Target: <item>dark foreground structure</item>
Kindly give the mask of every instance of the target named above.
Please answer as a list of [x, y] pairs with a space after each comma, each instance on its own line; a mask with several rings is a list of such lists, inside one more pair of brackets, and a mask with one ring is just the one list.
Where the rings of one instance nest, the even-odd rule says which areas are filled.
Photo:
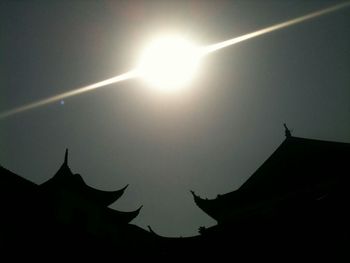
[[350, 200], [349, 195], [350, 169], [350, 144], [293, 137], [286, 127], [286, 138], [275, 151], [253, 174], [238, 190], [218, 196], [214, 200], [203, 199], [192, 192], [195, 202], [204, 212], [217, 221], [217, 225], [207, 229], [201, 228], [202, 235], [208, 248], [230, 250], [234, 254], [234, 248], [241, 252], [236, 253], [246, 256], [265, 256], [269, 258], [282, 254], [281, 262], [291, 258], [302, 261], [307, 257], [311, 259], [323, 259], [328, 258], [332, 260], [350, 258], [350, 233], [349, 216]]
[[155, 235], [135, 225], [129, 224], [139, 213], [142, 207], [135, 211], [125, 212], [114, 210], [108, 207], [122, 196], [127, 186], [119, 190], [113, 191], [102, 191], [88, 186], [79, 174], [73, 174], [68, 165], [68, 151], [67, 149], [63, 164], [52, 178], [40, 185], [35, 184], [0, 166], [0, 186], [1, 207], [2, 211], [0, 225], [0, 243], [2, 252], [9, 252], [14, 256], [27, 256], [48, 253], [55, 257], [74, 255], [84, 259], [93, 256], [102, 257], [118, 253], [119, 257], [127, 256], [133, 246], [144, 249], [154, 245]]
[[56, 174], [49, 180], [41, 185], [37, 185], [1, 167], [0, 174], [1, 219], [0, 224], [0, 250], [15, 256], [25, 256], [31, 258], [37, 258], [41, 255], [49, 253], [53, 259], [71, 257], [86, 259], [95, 256], [101, 259], [106, 257], [150, 259], [165, 262], [175, 260], [180, 261], [188, 259], [214, 259], [219, 262], [224, 261], [233, 262], [240, 258], [249, 259], [289, 260], [322, 259], [328, 258], [333, 261], [350, 259], [349, 191], [350, 171], [350, 144], [293, 137], [286, 127], [286, 138], [276, 150], [238, 190], [217, 196], [214, 200], [204, 199], [192, 192], [195, 202], [204, 212], [217, 221], [217, 225], [209, 228], [201, 227], [198, 236], [186, 238], [173, 238], [161, 237], [151, 230], [147, 231], [129, 222], [139, 214], [141, 207], [137, 211], [125, 212], [113, 210], [107, 207], [122, 196], [126, 188], [110, 192], [97, 190], [86, 185], [80, 175], [72, 173], [69, 169], [67, 151], [64, 162]]

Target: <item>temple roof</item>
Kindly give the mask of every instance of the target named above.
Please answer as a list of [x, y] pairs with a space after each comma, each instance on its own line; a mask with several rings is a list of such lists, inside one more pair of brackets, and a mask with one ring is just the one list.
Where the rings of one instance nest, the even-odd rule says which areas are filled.
[[73, 174], [68, 164], [68, 150], [66, 150], [65, 155], [64, 162], [56, 173], [52, 178], [40, 185], [40, 188], [44, 191], [46, 190], [52, 193], [54, 189], [71, 189], [76, 192], [80, 193], [91, 201], [97, 202], [99, 204], [103, 206], [109, 206], [122, 196], [124, 192], [128, 185], [118, 190], [112, 191], [105, 191], [96, 189], [87, 185], [79, 174]]
[[15, 185], [17, 187], [26, 187], [30, 188], [34, 187], [34, 189], [37, 185], [34, 183], [20, 176], [5, 168], [0, 165], [0, 175], [1, 175], [0, 179], [3, 185], [4, 185], [6, 181], [6, 185], [11, 184]]
[[18, 202], [23, 204], [23, 199], [27, 199], [34, 194], [37, 189], [37, 185], [34, 183], [16, 174], [5, 168], [0, 165], [0, 195], [3, 201], [10, 203]]
[[346, 177], [348, 174], [348, 164], [350, 157], [350, 144], [294, 137], [289, 135], [275, 151], [253, 174], [238, 190], [223, 194], [214, 199], [203, 199], [192, 192], [195, 201], [198, 206], [211, 217], [218, 221], [224, 220], [227, 215], [237, 213], [250, 206], [255, 206], [259, 203], [268, 202], [285, 198], [289, 196], [311, 193], [321, 192], [342, 180], [350, 180]]
[[136, 210], [128, 212], [120, 211], [109, 208], [106, 209], [107, 216], [112, 224], [126, 224], [130, 222], [135, 218], [137, 217], [141, 210], [143, 206], [141, 206]]

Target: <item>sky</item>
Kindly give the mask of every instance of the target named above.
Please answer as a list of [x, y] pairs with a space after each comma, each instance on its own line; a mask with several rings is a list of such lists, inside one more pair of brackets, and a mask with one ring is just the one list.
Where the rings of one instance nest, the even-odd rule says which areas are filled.
[[[104, 190], [117, 190], [130, 183], [123, 197], [110, 207], [125, 211], [135, 210], [142, 204], [143, 208], [133, 223], [144, 228], [149, 225], [159, 234], [165, 236], [189, 236], [197, 234], [200, 226], [210, 226], [216, 223], [196, 206], [190, 193], [191, 189], [202, 197], [212, 198], [237, 189], [272, 153], [284, 140], [284, 121], [294, 136], [334, 141], [350, 142], [350, 7], [341, 10], [283, 29], [260, 36], [214, 52], [205, 57], [198, 75], [187, 89], [177, 94], [163, 94], [149, 88], [142, 80], [136, 79], [125, 81], [5, 118], [0, 120], [0, 165], [38, 184], [42, 183], [52, 177], [63, 162], [65, 148], [69, 148], [69, 164], [73, 172], [81, 174], [88, 185]], [[286, 1], [67, 1], [5, 1], [0, 2], [0, 112], [100, 81], [126, 72], [136, 66], [142, 50], [153, 37], [161, 33], [176, 32], [202, 46], [213, 44], [257, 30], [340, 3], [345, 1]]]

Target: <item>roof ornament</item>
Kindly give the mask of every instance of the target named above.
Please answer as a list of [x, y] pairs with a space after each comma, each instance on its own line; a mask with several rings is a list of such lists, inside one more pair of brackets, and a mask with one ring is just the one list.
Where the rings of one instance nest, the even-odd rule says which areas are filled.
[[285, 129], [285, 134], [286, 138], [288, 138], [292, 137], [291, 133], [291, 129], [290, 131], [285, 123], [283, 124]]
[[190, 190], [191, 193], [193, 197], [197, 197], [197, 196], [193, 190]]
[[150, 233], [155, 234], [153, 235], [157, 235], [153, 230], [150, 225], [147, 225], [148, 228]]
[[68, 148], [66, 148], [64, 160], [64, 165], [68, 166]]

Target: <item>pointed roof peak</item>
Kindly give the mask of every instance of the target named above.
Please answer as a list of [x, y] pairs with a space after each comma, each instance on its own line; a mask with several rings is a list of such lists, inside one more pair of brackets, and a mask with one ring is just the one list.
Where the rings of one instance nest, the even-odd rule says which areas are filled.
[[68, 148], [66, 148], [64, 157], [64, 161], [60, 168], [56, 174], [57, 175], [64, 175], [66, 174], [73, 175], [72, 171], [71, 171], [69, 166], [68, 163]]
[[65, 151], [64, 164], [68, 166], [68, 149], [67, 147]]
[[285, 134], [286, 138], [288, 138], [292, 137], [291, 132], [291, 130], [287, 127], [286, 123], [283, 123], [283, 125], [285, 129]]

